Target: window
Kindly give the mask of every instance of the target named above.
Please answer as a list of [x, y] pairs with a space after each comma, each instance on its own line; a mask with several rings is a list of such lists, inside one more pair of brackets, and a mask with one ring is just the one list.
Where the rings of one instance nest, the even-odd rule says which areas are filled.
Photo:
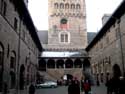
[[0, 12], [2, 12], [3, 6], [3, 0], [1, 0], [0, 3]]
[[71, 9], [75, 9], [75, 4], [71, 4]]
[[18, 21], [16, 17], [14, 19], [14, 29], [17, 30], [17, 25]]
[[14, 52], [11, 53], [10, 62], [10, 79], [11, 77], [10, 84], [11, 82], [10, 86], [11, 84], [10, 88], [15, 88], [15, 67], [16, 61], [16, 57]]
[[61, 42], [64, 42], [64, 34], [61, 34]]
[[69, 9], [69, 4], [67, 2], [65, 5], [65, 9]]
[[64, 4], [62, 2], [60, 5], [60, 9], [64, 9]]
[[54, 6], [54, 8], [58, 9], [58, 3], [55, 3]]
[[76, 8], [76, 9], [80, 9], [81, 8], [79, 3], [78, 5], [77, 3]]
[[6, 16], [6, 13], [7, 5], [5, 1], [3, 4], [3, 15]]
[[69, 37], [70, 37], [68, 32], [61, 32], [60, 35], [60, 42], [63, 43], [69, 43], [70, 42]]
[[0, 44], [0, 93], [2, 91], [2, 87], [3, 77], [3, 64], [4, 52], [2, 46]]

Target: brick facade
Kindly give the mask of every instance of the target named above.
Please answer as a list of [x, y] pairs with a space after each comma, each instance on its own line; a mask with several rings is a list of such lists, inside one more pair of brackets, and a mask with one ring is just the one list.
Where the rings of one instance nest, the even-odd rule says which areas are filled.
[[112, 69], [115, 64], [116, 64], [120, 67], [122, 74], [125, 72], [124, 66], [125, 60], [125, 28], [124, 29], [125, 23], [125, 11], [124, 13], [122, 9], [125, 4], [125, 1], [123, 1], [123, 2], [114, 13], [115, 14], [112, 14], [110, 18], [107, 22], [102, 28], [100, 31], [91, 43], [89, 44], [87, 48], [86, 48], [91, 58], [91, 67], [93, 71], [92, 71], [95, 76], [96, 80], [97, 79], [97, 75], [100, 79], [101, 82], [101, 79], [106, 81], [107, 77], [108, 76], [112, 77], [112, 73], [113, 73]]
[[[35, 28], [31, 20], [31, 18], [23, 1], [7, 0], [0, 0], [0, 67], [2, 68], [0, 71], [0, 89], [1, 87], [0, 94], [1, 94], [2, 89], [3, 91], [2, 86], [4, 89], [4, 84], [6, 83], [10, 92], [11, 93], [16, 91], [13, 91], [17, 88], [24, 89], [24, 86], [26, 86], [27, 82], [35, 81], [36, 77], [37, 68], [38, 56], [39, 53], [42, 49], [40, 42], [37, 36]], [[31, 26], [32, 26], [32, 28], [28, 27]]]

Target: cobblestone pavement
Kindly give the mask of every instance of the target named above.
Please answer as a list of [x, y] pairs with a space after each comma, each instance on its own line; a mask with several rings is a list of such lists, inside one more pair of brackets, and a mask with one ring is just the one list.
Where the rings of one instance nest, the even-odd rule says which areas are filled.
[[101, 85], [99, 86], [92, 86], [92, 94], [108, 94], [106, 93], [107, 91], [107, 87], [106, 89], [105, 85]]

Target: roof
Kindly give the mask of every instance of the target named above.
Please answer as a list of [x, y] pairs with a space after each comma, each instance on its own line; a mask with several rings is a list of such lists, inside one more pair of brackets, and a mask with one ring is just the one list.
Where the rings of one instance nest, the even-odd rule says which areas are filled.
[[20, 20], [21, 18], [22, 22], [23, 20], [26, 25], [29, 31], [29, 33], [30, 33], [32, 38], [36, 45], [40, 52], [41, 50], [42, 52], [42, 46], [38, 37], [36, 28], [35, 27], [31, 17], [27, 8], [23, 0], [13, 0], [10, 2], [12, 2], [17, 10], [17, 11], [19, 14]]
[[41, 43], [44, 44], [48, 44], [48, 31], [46, 30], [42, 31], [44, 30], [40, 31], [37, 32]]
[[109, 19], [100, 30], [97, 34], [96, 36], [88, 46], [87, 45], [86, 51], [89, 51], [94, 45], [96, 43], [103, 37], [101, 36], [105, 36], [104, 35], [108, 30], [115, 22], [121, 18], [121, 17], [125, 12], [125, 1], [123, 0], [123, 1], [118, 7], [115, 11], [111, 16]]

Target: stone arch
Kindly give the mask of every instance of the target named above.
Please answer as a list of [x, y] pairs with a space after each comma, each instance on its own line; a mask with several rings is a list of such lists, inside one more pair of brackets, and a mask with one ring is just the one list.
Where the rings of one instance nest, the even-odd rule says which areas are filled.
[[88, 59], [84, 59], [83, 64], [84, 69], [90, 67], [90, 61]]
[[46, 61], [44, 59], [40, 59], [38, 64], [39, 66], [39, 70], [44, 71], [46, 71]]
[[4, 64], [3, 66], [4, 58], [4, 47], [0, 41], [0, 93], [2, 91], [3, 81], [3, 76]]
[[64, 4], [62, 3], [60, 3], [60, 9], [64, 9]]
[[65, 9], [69, 9], [69, 3], [66, 3], [65, 5]]
[[49, 59], [47, 63], [47, 68], [55, 68], [55, 61], [53, 59]]
[[24, 77], [25, 73], [25, 68], [23, 63], [20, 67], [20, 72], [19, 79], [20, 77], [19, 84], [20, 88], [19, 86], [20, 90], [24, 90], [24, 86], [25, 82], [23, 81], [25, 81]]
[[58, 9], [59, 7], [58, 3], [54, 3], [54, 8]]
[[113, 77], [119, 78], [121, 75], [121, 70], [119, 65], [118, 64], [114, 64], [112, 68], [113, 72]]
[[67, 59], [65, 62], [65, 67], [68, 68], [73, 68], [73, 61], [71, 59]]
[[71, 9], [75, 9], [75, 4], [71, 4]]
[[81, 68], [82, 66], [82, 61], [80, 59], [76, 59], [74, 62], [74, 67], [77, 68]]
[[64, 68], [64, 60], [60, 60], [62, 59], [58, 60], [57, 60], [56, 64], [57, 68]]
[[76, 4], [76, 9], [81, 9], [81, 8], [80, 4]]

